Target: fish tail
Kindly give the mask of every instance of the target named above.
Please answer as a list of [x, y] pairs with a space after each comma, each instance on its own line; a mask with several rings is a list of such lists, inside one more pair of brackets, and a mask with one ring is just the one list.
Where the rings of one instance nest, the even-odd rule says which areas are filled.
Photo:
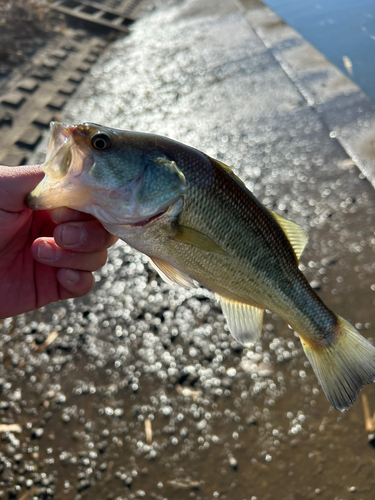
[[334, 408], [342, 412], [350, 408], [364, 385], [375, 381], [375, 347], [359, 334], [357, 330], [344, 319], [338, 316], [334, 334], [326, 337], [331, 339], [324, 343], [314, 342], [300, 334], [303, 347], [306, 354], [327, 398]]

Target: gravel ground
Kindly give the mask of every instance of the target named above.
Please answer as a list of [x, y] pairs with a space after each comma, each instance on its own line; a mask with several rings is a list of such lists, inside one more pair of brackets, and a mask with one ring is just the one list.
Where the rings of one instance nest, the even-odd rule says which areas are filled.
[[20, 0], [18, 1], [4, 0], [0, 2], [0, 84], [2, 78], [6, 76], [11, 70], [25, 63], [33, 53], [58, 31], [62, 27], [61, 22], [49, 12], [46, 1], [42, 0]]
[[[211, 499], [269, 500], [342, 499], [373, 499], [375, 452], [365, 432], [360, 399], [348, 413], [340, 414], [329, 406], [303, 353], [299, 340], [288, 326], [272, 313], [266, 312], [262, 338], [252, 349], [242, 349], [230, 336], [219, 306], [206, 289], [188, 290], [168, 287], [148, 266], [146, 258], [121, 242], [111, 250], [107, 265], [98, 273], [95, 290], [84, 299], [70, 300], [0, 323], [0, 425], [13, 425], [0, 435], [0, 498], [23, 499], [82, 498], [124, 500], [147, 498], [160, 500]], [[375, 198], [373, 190], [304, 99], [248, 24], [234, 3], [188, 0], [161, 5], [137, 23], [131, 36], [116, 43], [105, 53], [65, 112], [65, 120], [81, 121], [88, 120], [116, 127], [154, 132], [186, 142], [230, 164], [265, 205], [302, 225], [309, 232], [310, 240], [301, 262], [306, 275], [326, 303], [371, 339], [375, 326], [374, 299]], [[374, 411], [375, 390], [372, 385], [364, 390]]]

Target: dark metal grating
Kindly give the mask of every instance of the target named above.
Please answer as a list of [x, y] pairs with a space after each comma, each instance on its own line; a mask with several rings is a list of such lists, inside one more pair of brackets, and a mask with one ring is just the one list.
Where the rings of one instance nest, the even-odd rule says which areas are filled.
[[79, 21], [90, 24], [91, 26], [99, 29], [112, 30], [126, 34], [129, 33], [128, 25], [136, 20], [130, 15], [140, 0], [129, 0], [122, 3], [121, 9], [115, 9], [91, 0], [55, 0], [50, 7], [51, 9], [64, 14], [70, 18]]

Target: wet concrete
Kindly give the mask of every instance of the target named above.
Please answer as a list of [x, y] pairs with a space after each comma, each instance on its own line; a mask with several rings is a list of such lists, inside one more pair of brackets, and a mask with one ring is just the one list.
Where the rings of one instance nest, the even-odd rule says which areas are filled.
[[[375, 186], [374, 145], [375, 103], [350, 80], [353, 75], [347, 70], [342, 72], [332, 64], [317, 50], [304, 39], [299, 33], [282, 21], [277, 14], [257, 0], [243, 0], [239, 5], [247, 21], [281, 66], [308, 105], [313, 108], [330, 131], [339, 141], [348, 154], [355, 162], [366, 177]], [[360, 56], [365, 60], [365, 53]]]
[[[98, 273], [96, 289], [85, 299], [72, 300], [1, 322], [0, 424], [19, 424], [19, 432], [3, 432], [0, 444], [0, 490], [3, 498], [42, 499], [54, 498], [206, 500], [214, 498], [232, 500], [373, 499], [375, 451], [368, 441], [360, 398], [350, 411], [342, 415], [328, 405], [294, 332], [274, 314], [266, 313], [262, 338], [253, 349], [243, 349], [231, 339], [221, 312], [209, 291], [169, 288], [148, 266], [146, 259], [123, 243], [116, 244], [105, 267]], [[351, 322], [369, 339], [375, 336], [374, 290], [375, 204], [374, 189], [354, 165], [315, 109], [311, 108], [275, 58], [247, 21], [253, 1], [244, 15], [235, 3], [188, 0], [160, 6], [137, 24], [131, 37], [117, 42], [106, 52], [65, 112], [65, 120], [95, 122], [167, 135], [196, 147], [230, 164], [264, 205], [294, 220], [308, 231], [310, 240], [301, 260], [304, 272], [328, 306]], [[362, 390], [375, 412], [375, 385]], [[49, 346], [47, 340], [54, 331], [59, 335]]]

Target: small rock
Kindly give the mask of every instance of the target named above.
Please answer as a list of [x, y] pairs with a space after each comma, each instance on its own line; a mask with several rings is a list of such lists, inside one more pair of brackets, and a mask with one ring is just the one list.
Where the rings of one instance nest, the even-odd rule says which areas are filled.
[[43, 436], [44, 430], [43, 428], [35, 428], [37, 429], [33, 429], [32, 434], [32, 438], [35, 439], [39, 439]]
[[371, 446], [375, 448], [375, 433], [372, 433], [368, 435], [368, 441]]
[[247, 425], [257, 425], [258, 423], [257, 418], [255, 416], [251, 415], [252, 416], [249, 416], [246, 420]]
[[184, 438], [186, 438], [188, 436], [189, 432], [187, 427], [182, 427], [184, 428], [181, 428], [180, 432], [180, 436]]
[[11, 500], [16, 499], [21, 489], [21, 487], [17, 485], [18, 486], [16, 486], [12, 488], [8, 489], [8, 496], [9, 500]]
[[80, 481], [77, 487], [77, 491], [80, 492], [90, 487], [90, 481], [86, 479]]
[[320, 282], [317, 280], [312, 280], [314, 281], [310, 282], [310, 285], [314, 290], [319, 291], [320, 291], [322, 287]]
[[25, 485], [26, 483], [26, 486], [29, 490], [33, 485], [34, 483], [32, 479], [27, 479]]
[[100, 453], [104, 453], [106, 450], [108, 446], [108, 442], [106, 441], [102, 441], [97, 443], [97, 448]]
[[232, 380], [228, 377], [224, 377], [221, 382], [221, 385], [226, 388], [231, 388], [232, 384]]
[[235, 470], [239, 469], [238, 468], [238, 462], [231, 454], [228, 458], [230, 466]]
[[65, 423], [68, 423], [70, 421], [70, 417], [67, 413], [63, 413], [61, 416], [61, 420]]

